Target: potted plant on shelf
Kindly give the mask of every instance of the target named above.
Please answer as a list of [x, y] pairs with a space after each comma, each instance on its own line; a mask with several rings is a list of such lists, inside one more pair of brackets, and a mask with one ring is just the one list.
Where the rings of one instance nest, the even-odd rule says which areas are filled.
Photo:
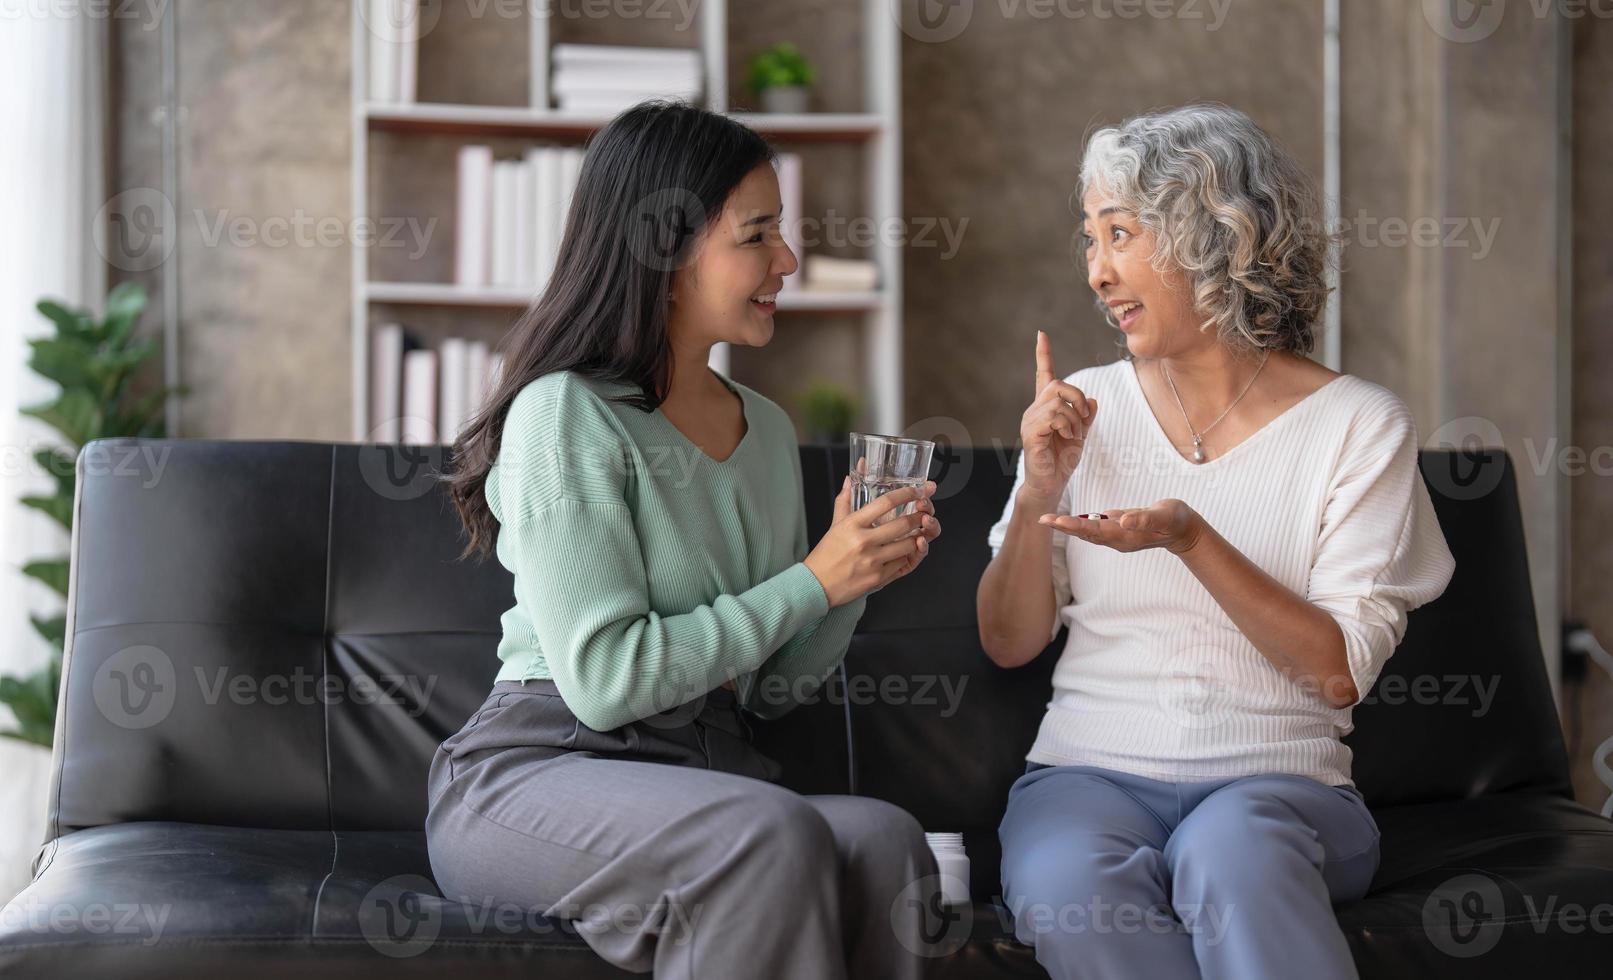
[[803, 416], [809, 442], [827, 445], [843, 445], [849, 443], [849, 433], [860, 409], [856, 400], [843, 386], [824, 380], [815, 380], [802, 391], [799, 403]]
[[[53, 494], [23, 496], [19, 503], [45, 514], [71, 533], [78, 451], [91, 440], [109, 437], [163, 437], [165, 429], [160, 410], [167, 395], [188, 393], [188, 386], [162, 387], [136, 399], [126, 390], [135, 371], [154, 351], [155, 341], [130, 339], [146, 304], [146, 293], [137, 283], [121, 283], [109, 292], [101, 319], [86, 310], [72, 310], [50, 300], [41, 300], [36, 308], [56, 325], [55, 335], [30, 340], [30, 369], [60, 386], [54, 400], [22, 408], [22, 413], [39, 419], [62, 434], [69, 448], [44, 447], [31, 454], [39, 467], [56, 481]], [[0, 731], [1, 736], [50, 749], [53, 739], [66, 626], [65, 614], [47, 618], [29, 616], [34, 628], [54, 649], [49, 663], [28, 677], [0, 676], [0, 703], [9, 708], [17, 723], [14, 729]], [[35, 559], [22, 566], [21, 573], [41, 583], [66, 600], [69, 578], [68, 556]]]
[[815, 79], [815, 69], [791, 42], [781, 42], [757, 54], [749, 64], [748, 80], [751, 90], [760, 96], [763, 111], [769, 113], [802, 113], [807, 111], [809, 90]]

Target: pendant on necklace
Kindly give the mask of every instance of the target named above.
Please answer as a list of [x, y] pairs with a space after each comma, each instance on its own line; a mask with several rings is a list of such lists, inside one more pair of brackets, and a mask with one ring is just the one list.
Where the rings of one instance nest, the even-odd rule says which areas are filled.
[[1205, 455], [1202, 449], [1202, 439], [1197, 435], [1193, 435], [1193, 447], [1192, 458], [1195, 463], [1203, 463], [1205, 460]]

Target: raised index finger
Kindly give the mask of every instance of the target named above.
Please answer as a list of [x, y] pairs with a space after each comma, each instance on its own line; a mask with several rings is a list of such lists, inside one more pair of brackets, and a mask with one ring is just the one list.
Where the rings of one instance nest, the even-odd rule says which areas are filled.
[[1039, 395], [1044, 388], [1057, 377], [1054, 367], [1050, 347], [1050, 342], [1045, 332], [1038, 329], [1036, 347], [1036, 383], [1035, 394]]

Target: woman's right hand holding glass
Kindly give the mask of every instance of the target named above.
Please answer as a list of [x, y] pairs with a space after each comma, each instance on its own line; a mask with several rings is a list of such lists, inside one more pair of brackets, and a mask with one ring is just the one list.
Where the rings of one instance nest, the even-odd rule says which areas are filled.
[[[940, 531], [930, 500], [937, 483], [928, 480], [922, 487], [906, 487], [884, 494], [858, 510], [851, 511], [851, 481], [848, 477], [835, 501], [832, 525], [804, 561], [823, 587], [831, 608], [849, 603], [912, 571], [929, 552], [929, 543]], [[917, 502], [914, 513], [892, 519], [890, 515], [905, 505]]]

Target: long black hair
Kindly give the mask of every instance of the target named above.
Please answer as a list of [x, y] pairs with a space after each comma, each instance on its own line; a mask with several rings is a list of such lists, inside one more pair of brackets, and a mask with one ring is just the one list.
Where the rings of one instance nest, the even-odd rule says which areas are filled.
[[688, 261], [710, 221], [715, 221], [738, 184], [755, 168], [774, 159], [774, 151], [758, 133], [727, 117], [685, 103], [656, 100], [639, 104], [617, 116], [589, 141], [565, 224], [557, 262], [547, 286], [496, 347], [505, 356], [501, 375], [451, 448], [451, 472], [444, 479], [470, 539], [460, 559], [493, 551], [497, 523], [484, 494], [486, 477], [498, 455], [503, 424], [515, 396], [531, 381], [555, 371], [570, 370], [595, 380], [631, 384], [638, 392], [617, 399], [648, 412], [658, 408], [670, 385], [672, 364], [668, 339], [668, 302], [674, 272]]

